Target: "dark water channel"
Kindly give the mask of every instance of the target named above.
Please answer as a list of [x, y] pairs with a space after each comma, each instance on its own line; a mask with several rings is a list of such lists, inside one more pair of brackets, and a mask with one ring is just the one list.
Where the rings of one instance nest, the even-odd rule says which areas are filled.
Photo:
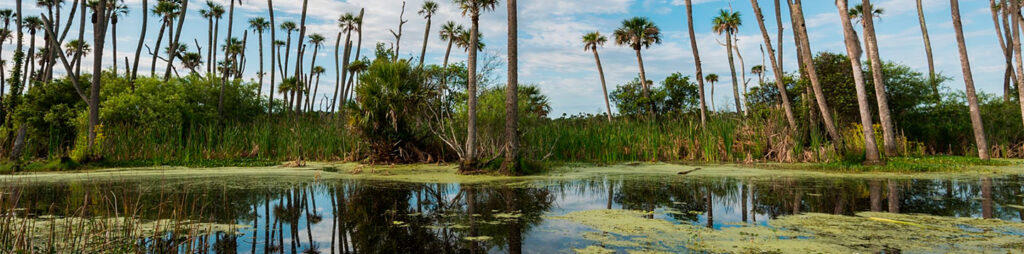
[[[432, 184], [353, 180], [276, 179], [271, 177], [228, 177], [172, 179], [132, 179], [5, 183], [1, 190], [0, 208], [5, 218], [85, 217], [90, 218], [132, 215], [142, 220], [183, 219], [232, 225], [237, 233], [219, 232], [202, 236], [184, 237], [169, 233], [132, 241], [143, 252], [259, 253], [564, 253], [596, 244], [579, 236], [594, 229], [567, 221], [550, 219], [570, 212], [599, 209], [622, 209], [652, 211], [651, 219], [718, 229], [747, 225], [762, 225], [781, 216], [804, 213], [851, 214], [867, 211], [922, 214], [955, 217], [993, 218], [1019, 223], [1024, 217], [1022, 175], [990, 178], [930, 179], [799, 178], [665, 177], [604, 177], [575, 180], [545, 180], [475, 184]], [[0, 246], [16, 246], [12, 231], [0, 233]]]

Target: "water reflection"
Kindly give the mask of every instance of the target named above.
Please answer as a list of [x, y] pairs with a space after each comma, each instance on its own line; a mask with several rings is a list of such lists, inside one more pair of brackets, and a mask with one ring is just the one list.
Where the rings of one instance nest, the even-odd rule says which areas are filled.
[[723, 178], [628, 178], [614, 177], [569, 181], [542, 181], [470, 185], [393, 183], [368, 181], [306, 182], [268, 183], [266, 179], [228, 179], [145, 181], [77, 181], [41, 184], [11, 183], [0, 189], [0, 249], [84, 248], [86, 241], [61, 247], [44, 237], [26, 237], [27, 233], [14, 230], [23, 219], [74, 218], [130, 217], [149, 222], [189, 220], [226, 225], [229, 229], [194, 235], [178, 229], [123, 239], [115, 246], [149, 252], [252, 253], [415, 253], [428, 251], [442, 253], [493, 253], [552, 252], [584, 247], [590, 244], [579, 236], [591, 229], [544, 218], [581, 210], [600, 209], [624, 209], [648, 211], [648, 218], [718, 228], [747, 224], [760, 225], [780, 216], [809, 212], [850, 215], [863, 211], [886, 211], [896, 213], [919, 213], [943, 216], [993, 218], [1016, 221], [1024, 219], [1021, 177], [1015, 177], [952, 180], [908, 179], [859, 179], [837, 178], [808, 179], [786, 178], [762, 179]]

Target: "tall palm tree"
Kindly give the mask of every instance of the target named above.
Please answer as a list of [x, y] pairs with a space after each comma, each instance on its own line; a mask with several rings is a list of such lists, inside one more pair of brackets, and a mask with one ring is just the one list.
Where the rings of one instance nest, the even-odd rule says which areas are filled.
[[[650, 99], [649, 88], [647, 85], [647, 80], [642, 58], [641, 49], [648, 48], [653, 45], [660, 44], [662, 40], [659, 27], [646, 17], [634, 17], [629, 19], [624, 20], [619, 28], [614, 32], [615, 42], [618, 45], [625, 45], [630, 47], [635, 51], [639, 67], [642, 91], [645, 99]], [[653, 116], [652, 106], [648, 101], [647, 106], [649, 115]]]
[[268, 28], [271, 34], [271, 57], [270, 67], [271, 71], [270, 75], [271, 79], [270, 85], [270, 89], [268, 92], [268, 116], [273, 114], [273, 101], [274, 87], [276, 79], [276, 72], [275, 63], [277, 63], [277, 57], [279, 53], [276, 44], [277, 41], [276, 36], [275, 18], [273, 5], [272, 0], [267, 0], [268, 4], [269, 20], [269, 24]]
[[702, 65], [695, 36], [693, 23], [692, 6], [691, 0], [686, 0], [685, 4], [687, 12], [687, 23], [692, 53], [694, 59], [696, 72], [696, 78], [698, 85], [700, 101], [700, 108], [701, 126], [706, 128], [707, 116], [707, 106], [705, 92], [704, 79], [702, 69]]
[[107, 26], [110, 20], [107, 10], [108, 4], [97, 4], [94, 8], [95, 21], [93, 25], [94, 48], [93, 61], [93, 69], [92, 82], [90, 86], [89, 107], [89, 115], [88, 142], [87, 151], [91, 152], [95, 145], [97, 134], [97, 127], [99, 124], [99, 110], [102, 70], [102, 65], [104, 46], [104, 41], [106, 37]]
[[[220, 21], [223, 17], [223, 15], [227, 12], [223, 5], [218, 4], [214, 4], [211, 8], [212, 13], [211, 14], [214, 20], [213, 35], [211, 39], [212, 45], [209, 46], [212, 50], [210, 53], [212, 58], [208, 62], [208, 71], [216, 75], [217, 71], [213, 65], [217, 63], [217, 50], [220, 39], [219, 34], [220, 24], [219, 26]], [[227, 36], [230, 37], [230, 34]]]
[[[323, 46], [323, 42], [327, 39], [325, 37], [316, 33], [314, 33], [309, 36], [309, 43], [313, 48], [313, 52], [310, 67], [310, 73], [307, 79], [307, 86], [311, 84], [313, 79], [314, 73], [313, 67], [316, 67], [316, 60], [319, 49]], [[304, 91], [306, 94], [306, 105], [307, 109], [311, 103], [315, 103], [315, 101], [310, 101], [314, 98], [311, 98], [312, 94], [308, 94], [311, 92], [308, 88]]]
[[111, 26], [112, 60], [113, 68], [115, 75], [117, 72], [117, 64], [118, 60], [117, 55], [117, 25], [120, 18], [127, 16], [129, 12], [129, 8], [124, 3], [118, 2], [113, 2], [111, 6], [113, 9], [111, 12], [111, 21], [110, 28]]
[[519, 149], [520, 145], [518, 127], [518, 113], [519, 109], [518, 96], [518, 9], [516, 0], [506, 0], [507, 5], [508, 31], [507, 53], [508, 67], [505, 104], [506, 113], [505, 126], [505, 137], [506, 141], [505, 152], [505, 159], [501, 167], [502, 174], [507, 175], [511, 175], [518, 174], [521, 166], [519, 162], [520, 158]]
[[801, 0], [786, 0], [789, 4], [791, 19], [794, 29], [794, 39], [797, 45], [799, 57], [801, 61], [807, 76], [810, 80], [815, 99], [827, 132], [832, 139], [836, 147], [841, 147], [842, 139], [833, 119], [831, 111], [828, 107], [822, 87], [819, 81], [817, 72], [813, 64], [809, 40], [806, 29]]
[[259, 81], [257, 97], [262, 99], [262, 92], [264, 72], [264, 44], [263, 33], [270, 27], [270, 23], [262, 17], [254, 17], [249, 19], [249, 24], [250, 28], [258, 34], [259, 54], [259, 72], [261, 73], [259, 76]]
[[316, 102], [316, 96], [318, 92], [320, 77], [320, 76], [327, 71], [321, 66], [314, 66], [311, 71], [315, 76], [315, 81], [312, 95], [311, 96], [311, 101], [313, 102], [308, 105], [308, 111], [311, 112], [313, 111], [313, 106]]
[[84, 54], [89, 54], [92, 50], [90, 45], [87, 42], [79, 40], [73, 40], [66, 43], [64, 47], [65, 54], [72, 55], [79, 50]]
[[448, 77], [448, 62], [451, 51], [453, 45], [458, 39], [459, 35], [465, 32], [465, 28], [461, 25], [459, 25], [452, 21], [450, 21], [441, 26], [440, 37], [441, 39], [447, 41], [447, 48], [446, 50], [442, 68], [445, 73], [442, 77], [442, 82], [438, 92], [442, 96], [447, 86], [446, 82]]
[[[27, 56], [31, 59], [31, 57], [35, 55], [35, 36], [38, 31], [43, 28], [43, 22], [39, 17], [35, 16], [29, 16], [23, 19], [23, 25], [28, 31], [30, 36], [30, 40], [29, 49]], [[25, 75], [22, 81], [23, 84], [28, 84], [30, 88], [32, 84], [27, 81], [34, 79], [35, 75], [35, 61], [28, 60], [26, 68]]]
[[[358, 39], [356, 45], [355, 55], [354, 59], [360, 59], [361, 50], [361, 46], [363, 38], [362, 34], [363, 24], [363, 19], [365, 12], [365, 8], [361, 9], [359, 14], [356, 18], [357, 28], [356, 27], [357, 35]], [[342, 90], [351, 92], [352, 90], [356, 74], [350, 70], [348, 80], [344, 85], [346, 87]], [[343, 96], [342, 101], [348, 101], [348, 93]], [[341, 106], [339, 103], [339, 107]]]
[[1005, 61], [1004, 82], [1004, 94], [1003, 96], [1004, 102], [1010, 102], [1012, 93], [1011, 92], [1011, 84], [1016, 82], [1016, 76], [1014, 73], [1012, 40], [1014, 40], [1009, 25], [1009, 11], [1003, 6], [1008, 4], [1005, 0], [1001, 0], [998, 4], [995, 0], [990, 0], [991, 12], [993, 18], [993, 22], [1000, 47], [1004, 54]]
[[[1024, 110], [1024, 87], [1020, 84], [1024, 84], [1024, 59], [1022, 59], [1022, 53], [1020, 35], [1020, 31], [1021, 21], [1024, 20], [1019, 11], [1009, 11], [1011, 16], [1012, 24], [1011, 29], [1013, 30], [1011, 39], [1012, 43], [1012, 50], [1014, 54], [1016, 66], [1016, 76], [1018, 92], [1018, 101], [1022, 110]], [[1020, 10], [1020, 3], [1016, 1], [1010, 1], [1010, 10]], [[1022, 116], [1024, 116], [1024, 111], [1022, 111]]]
[[707, 74], [709, 75], [705, 76], [705, 80], [709, 83], [710, 83], [710, 98], [711, 108], [712, 112], [716, 109], [714, 97], [715, 86], [714, 86], [719, 80], [719, 76], [716, 74]]
[[477, 50], [479, 39], [479, 20], [482, 12], [493, 10], [496, 6], [499, 0], [453, 0], [453, 2], [459, 5], [463, 15], [469, 15], [471, 18], [471, 23], [468, 58], [467, 62], [468, 74], [467, 95], [468, 93], [468, 122], [465, 157], [460, 166], [460, 171], [463, 172], [477, 168], [476, 155], [477, 150], [476, 138], [477, 126], [476, 122], [477, 116], [477, 83], [478, 79], [477, 74]]
[[[132, 91], [134, 91], [135, 86], [134, 82], [136, 78], [140, 59], [142, 50], [144, 44], [148, 26], [148, 0], [142, 0], [142, 27], [140, 32], [136, 50], [131, 68], [130, 86]], [[81, 15], [83, 21], [85, 15]], [[82, 22], [82, 27], [84, 27], [84, 22]]]
[[290, 52], [291, 46], [291, 37], [292, 33], [297, 29], [297, 24], [293, 22], [289, 21], [285, 21], [280, 25], [280, 29], [285, 30], [287, 35], [286, 37], [285, 52], [285, 56], [283, 64], [284, 68], [282, 70], [282, 79], [286, 78], [289, 67]]
[[208, 47], [207, 52], [207, 73], [212, 72], [213, 59], [213, 55], [216, 50], [214, 44], [217, 37], [214, 34], [214, 22], [216, 18], [218, 12], [218, 8], [223, 9], [220, 5], [212, 1], [208, 0], [205, 5], [205, 8], [200, 10], [200, 15], [207, 19], [208, 27], [207, 35], [208, 37], [207, 43]]
[[859, 41], [851, 23], [851, 17], [848, 5], [847, 0], [836, 0], [835, 3], [838, 9], [844, 31], [845, 43], [854, 78], [861, 121], [862, 132], [864, 136], [865, 152], [865, 159], [864, 164], [874, 165], [881, 164], [873, 127], [871, 110], [863, 76], [863, 68], [861, 65], [860, 58], [862, 53], [860, 48]]
[[[182, 64], [182, 66], [190, 70], [190, 75], [194, 75], [197, 74], [197, 68], [201, 67], [203, 62], [203, 55], [199, 52], [188, 52], [181, 55], [180, 57]], [[186, 45], [181, 45], [184, 46]]]
[[184, 22], [188, 12], [187, 11], [189, 1], [182, 1], [182, 2], [178, 12], [171, 18], [171, 23], [175, 22], [174, 19], [177, 18], [177, 27], [175, 31], [174, 29], [173, 36], [169, 37], [170, 52], [174, 52], [176, 55], [168, 55], [168, 61], [164, 77], [164, 82], [167, 82], [170, 78], [171, 72], [175, 59], [179, 57], [179, 52], [178, 48], [181, 47], [179, 43], [183, 27], [184, 27]]
[[426, 20], [426, 25], [421, 54], [420, 58], [419, 67], [422, 67], [424, 63], [426, 49], [430, 33], [432, 17], [435, 15], [438, 10], [438, 3], [429, 0], [424, 2], [421, 8], [418, 12], [418, 14], [423, 16]]
[[750, 72], [758, 76], [759, 83], [757, 84], [762, 85], [763, 85], [764, 81], [763, 78], [764, 70], [764, 66], [762, 65], [754, 65], [756, 66], [752, 66]]
[[[0, 56], [0, 105], [2, 105], [3, 92], [6, 86], [6, 73], [5, 66], [7, 61]], [[0, 28], [0, 52], [2, 52], [4, 43], [11, 38], [11, 31], [6, 28]], [[10, 11], [8, 10], [0, 10], [0, 19], [4, 19], [2, 16], [4, 11]]]
[[[224, 105], [224, 96], [227, 80], [229, 76], [228, 73], [230, 68], [225, 68], [223, 71], [223, 75], [221, 78], [221, 82], [218, 103], [218, 113], [219, 119], [221, 122], [225, 118], [223, 109]], [[236, 40], [232, 35], [233, 25], [233, 19], [235, 6], [235, 2], [240, 0], [229, 0], [229, 9], [228, 13], [229, 15], [228, 19], [227, 42], [232, 43]], [[225, 62], [228, 62], [228, 52], [229, 51], [225, 50]], [[224, 45], [234, 49], [234, 45]], [[237, 65], [237, 62], [233, 63]]]
[[[757, 0], [751, 0], [751, 2], [764, 42], [768, 52], [768, 57], [771, 62], [771, 66], [774, 74], [776, 87], [780, 94], [782, 106], [785, 113], [790, 131], [789, 138], [792, 139], [793, 137], [792, 133], [798, 130], [797, 125], [785, 83], [784, 83], [781, 52], [783, 45], [778, 45], [780, 55], [776, 57], [775, 47], [773, 48], [771, 39], [766, 28], [762, 12]], [[781, 32], [781, 17], [779, 17], [780, 10], [779, 1], [776, 1], [776, 21], [779, 26], [779, 32], [777, 35], [781, 41], [783, 35]], [[764, 70], [763, 64], [758, 72], [760, 78]]]
[[732, 38], [742, 24], [740, 13], [722, 9], [712, 22], [712, 30], [720, 35], [724, 33], [726, 38], [726, 45], [728, 60], [729, 63], [736, 107], [737, 112], [742, 112], [742, 108], [740, 100], [740, 96], [738, 80], [734, 63], [733, 42]]
[[607, 118], [610, 123], [612, 120], [610, 104], [608, 95], [605, 77], [598, 51], [599, 47], [604, 45], [607, 41], [607, 37], [604, 36], [597, 32], [585, 34], [582, 39], [584, 44], [584, 51], [592, 51], [594, 55], [601, 81], [603, 94], [606, 104], [607, 114]]
[[957, 42], [960, 59], [966, 90], [969, 106], [971, 121], [977, 147], [979, 159], [988, 160], [989, 158], [987, 141], [985, 135], [984, 125], [981, 117], [980, 108], [973, 80], [969, 58], [963, 32], [958, 0], [950, 0], [951, 6], [951, 14]]
[[[924, 14], [922, 2], [921, 0], [916, 0], [916, 6], [920, 28], [922, 33], [922, 37], [928, 65], [929, 71], [929, 83], [933, 88], [935, 95], [939, 96], [938, 85], [935, 79], [935, 69], [933, 56], [932, 52], [931, 45]], [[996, 25], [998, 29], [998, 24], [996, 24]]]
[[[306, 33], [306, 22], [308, 6], [308, 0], [303, 0], [302, 9], [300, 20], [298, 28], [299, 32], [299, 36], [297, 42], [301, 45], [305, 39]], [[302, 75], [303, 67], [303, 62], [305, 51], [305, 46], [299, 46], [297, 52], [295, 63], [296, 63], [296, 68], [294, 74], [297, 77], [301, 79]], [[302, 93], [298, 93], [295, 107], [297, 111], [302, 109], [298, 108], [298, 103], [301, 103]]]
[[152, 11], [153, 15], [161, 18], [161, 27], [158, 33], [157, 40], [153, 49], [152, 55], [153, 55], [151, 62], [151, 76], [155, 76], [155, 71], [157, 59], [159, 58], [159, 50], [161, 47], [163, 36], [171, 24], [172, 19], [178, 11], [178, 6], [176, 1], [159, 1]]
[[884, 9], [879, 8], [875, 8], [871, 5], [870, 0], [863, 0], [863, 3], [856, 6], [860, 14], [867, 13], [873, 13], [869, 19], [863, 14], [860, 20], [863, 26], [864, 32], [864, 39], [870, 64], [877, 104], [879, 111], [879, 117], [883, 133], [883, 141], [884, 151], [887, 156], [897, 156], [897, 149], [894, 125], [891, 116], [884, 80], [882, 67], [874, 25], [874, 19], [884, 14]]
[[[350, 60], [350, 56], [352, 48], [351, 37], [352, 32], [358, 29], [357, 17], [351, 13], [346, 13], [337, 19], [340, 30], [337, 35], [338, 41], [335, 46], [336, 80], [336, 85], [331, 104], [331, 112], [336, 112], [336, 110], [344, 104], [337, 104], [338, 96], [345, 94], [346, 87], [342, 87], [342, 81], [345, 81], [349, 72], [347, 71]], [[345, 40], [344, 59], [343, 64], [339, 64], [338, 56], [341, 37], [341, 32], [346, 34]], [[342, 68], [339, 70], [339, 65]]]

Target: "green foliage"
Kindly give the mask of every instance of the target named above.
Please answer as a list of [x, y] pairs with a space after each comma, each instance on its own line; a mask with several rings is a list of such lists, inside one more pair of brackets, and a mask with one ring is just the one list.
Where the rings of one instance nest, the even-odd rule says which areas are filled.
[[[50, 154], [56, 154], [65, 153], [71, 149], [78, 131], [80, 114], [86, 115], [86, 104], [76, 92], [72, 84], [66, 80], [56, 80], [50, 83], [41, 83], [31, 88], [24, 96], [24, 101], [13, 113], [13, 120], [20, 125], [26, 126], [27, 138], [36, 142], [27, 142], [26, 154], [33, 157], [45, 157]], [[90, 78], [86, 75], [82, 77], [83, 90], [87, 91]]]
[[417, 119], [424, 117], [424, 110], [430, 91], [425, 83], [426, 79], [422, 72], [405, 61], [392, 62], [384, 59], [379, 59], [368, 67], [367, 72], [359, 76], [359, 83], [355, 90], [357, 101], [347, 105], [349, 125], [370, 147], [373, 160], [395, 162], [411, 161], [425, 156], [422, 149], [426, 133], [422, 128], [417, 128]]
[[610, 98], [618, 109], [620, 114], [628, 116], [642, 116], [647, 114], [648, 107], [645, 105], [650, 104], [654, 114], [660, 116], [679, 116], [685, 114], [694, 112], [698, 109], [699, 97], [697, 85], [690, 81], [690, 76], [683, 76], [679, 73], [674, 73], [661, 82], [661, 86], [657, 86], [651, 87], [649, 99], [643, 97], [642, 90], [638, 78], [624, 85], [619, 86], [611, 93]]

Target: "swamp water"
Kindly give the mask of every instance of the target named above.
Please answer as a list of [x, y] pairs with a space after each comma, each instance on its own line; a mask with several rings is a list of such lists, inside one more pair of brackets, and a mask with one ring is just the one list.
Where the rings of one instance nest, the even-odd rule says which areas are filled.
[[129, 172], [102, 177], [0, 179], [0, 254], [9, 250], [33, 252], [275, 253], [668, 253], [691, 252], [730, 253], [843, 253], [1024, 252], [1024, 176], [1013, 175], [948, 178], [867, 178], [843, 176], [683, 176], [674, 174], [597, 176], [574, 178], [537, 178], [471, 183], [417, 183], [323, 177], [311, 170], [285, 174], [135, 175]]

